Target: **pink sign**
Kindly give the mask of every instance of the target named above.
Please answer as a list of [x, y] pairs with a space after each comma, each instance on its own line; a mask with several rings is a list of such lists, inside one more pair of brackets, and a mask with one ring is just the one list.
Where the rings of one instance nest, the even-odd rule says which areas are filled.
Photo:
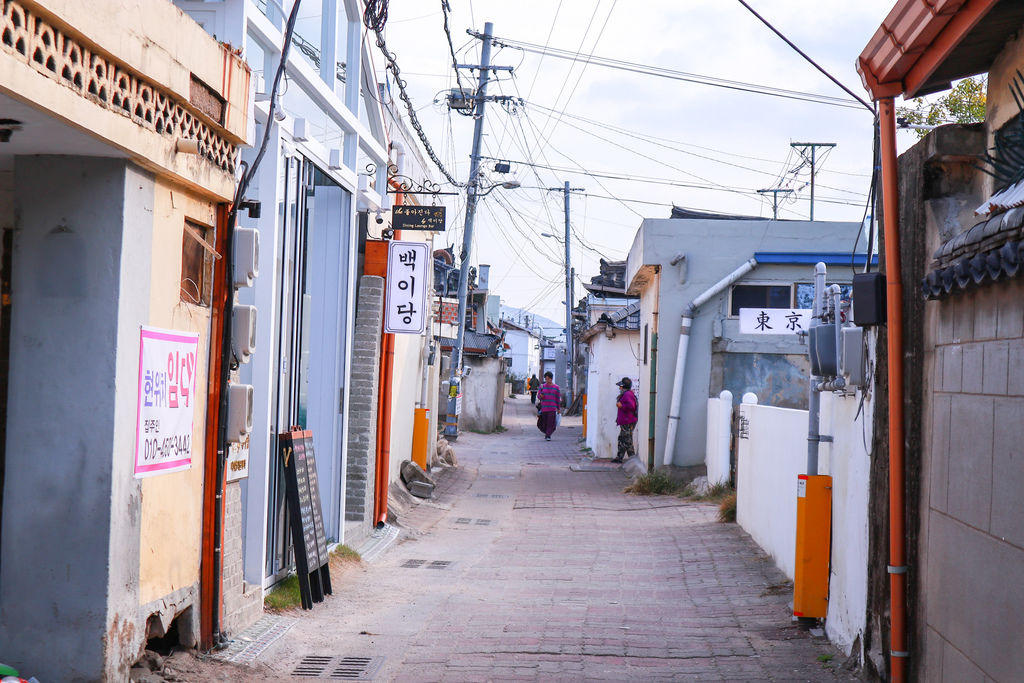
[[137, 433], [135, 452], [135, 477], [139, 478], [191, 468], [192, 444], [199, 334], [162, 330], [143, 326], [141, 330], [138, 388]]

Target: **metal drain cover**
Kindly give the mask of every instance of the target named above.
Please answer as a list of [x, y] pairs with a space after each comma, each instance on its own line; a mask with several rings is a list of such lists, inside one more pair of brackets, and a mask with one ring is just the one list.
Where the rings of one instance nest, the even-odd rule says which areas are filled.
[[475, 522], [476, 525], [481, 526], [487, 526], [492, 525], [493, 521], [489, 519], [477, 519]]
[[452, 563], [452, 561], [431, 561], [427, 566], [427, 568], [432, 569], [445, 569], [449, 567]]
[[502, 499], [506, 499], [510, 497], [509, 495], [505, 494], [497, 494], [481, 493], [477, 493], [475, 497], [481, 498]]
[[334, 656], [309, 655], [304, 657], [292, 673], [293, 677], [306, 677], [323, 678], [337, 680], [372, 680], [383, 664], [384, 657]]
[[405, 562], [400, 566], [403, 568], [418, 568], [427, 562], [426, 560], [420, 559], [410, 559]]
[[469, 524], [473, 521], [472, 520], [471, 518], [457, 518], [455, 521], [456, 524]]

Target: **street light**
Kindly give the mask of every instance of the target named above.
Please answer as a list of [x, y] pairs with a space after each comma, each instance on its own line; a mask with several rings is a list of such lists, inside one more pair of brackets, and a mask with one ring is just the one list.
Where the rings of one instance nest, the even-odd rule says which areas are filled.
[[481, 192], [476, 169], [479, 155], [478, 150], [472, 161], [474, 167], [471, 173], [467, 196], [466, 218], [459, 273], [458, 310], [456, 341], [451, 357], [448, 408], [444, 434], [447, 439], [453, 441], [458, 438], [458, 414], [459, 376], [462, 370], [466, 320], [470, 255], [476, 205], [478, 201], [498, 188], [515, 189], [522, 187], [520, 181], [510, 180], [491, 185]]

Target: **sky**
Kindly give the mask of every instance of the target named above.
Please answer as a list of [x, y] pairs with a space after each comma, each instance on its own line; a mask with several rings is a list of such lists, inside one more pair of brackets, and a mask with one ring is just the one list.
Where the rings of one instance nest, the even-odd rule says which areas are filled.
[[[598, 273], [598, 259], [624, 260], [643, 218], [668, 218], [673, 204], [698, 210], [772, 217], [771, 195], [759, 195], [755, 190], [784, 187], [796, 190], [780, 197], [779, 218], [806, 219], [809, 213], [809, 168], [791, 142], [835, 143], [835, 148], [817, 150], [815, 220], [861, 221], [871, 172], [872, 113], [860, 106], [844, 107], [793, 100], [612, 69], [582, 60], [591, 55], [694, 74], [853, 101], [734, 0], [652, 0], [642, 3], [613, 0], [450, 0], [451, 39], [460, 64], [479, 64], [480, 42], [465, 33], [492, 21], [496, 38], [580, 53], [576, 62], [505, 46], [492, 49], [491, 64], [514, 67], [512, 72], [497, 72], [487, 94], [524, 98], [521, 105], [486, 104], [483, 155], [512, 162], [507, 176], [493, 171], [494, 161], [484, 161], [484, 185], [518, 180], [520, 189], [494, 189], [477, 207], [471, 261], [491, 265], [490, 287], [506, 304], [527, 309], [556, 320], [564, 319], [564, 193], [548, 189], [568, 183], [579, 189], [570, 196], [571, 262], [576, 271], [574, 299], [586, 294], [581, 285]], [[474, 119], [448, 110], [443, 93], [456, 86], [440, 3], [391, 0], [386, 31], [387, 47], [394, 52], [426, 135], [449, 172], [462, 183], [468, 179]], [[867, 100], [854, 66], [857, 58], [895, 0], [748, 1], [759, 13], [856, 94]], [[434, 244], [462, 246], [465, 199], [448, 201], [449, 228]], [[475, 87], [477, 71], [462, 70], [462, 86]], [[384, 81], [383, 58], [376, 54], [378, 80]], [[913, 142], [912, 133], [900, 133], [903, 148]]]

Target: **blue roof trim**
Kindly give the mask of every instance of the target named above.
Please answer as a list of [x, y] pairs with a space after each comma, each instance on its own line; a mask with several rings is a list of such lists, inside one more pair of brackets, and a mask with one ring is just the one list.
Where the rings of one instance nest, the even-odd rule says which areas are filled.
[[[840, 266], [853, 264], [857, 266], [864, 266], [867, 254], [859, 253], [852, 256], [849, 252], [755, 252], [754, 257], [759, 264], [808, 264], [813, 265], [819, 262], [823, 262], [828, 266]], [[877, 265], [878, 257], [874, 254], [871, 261], [872, 265]]]

